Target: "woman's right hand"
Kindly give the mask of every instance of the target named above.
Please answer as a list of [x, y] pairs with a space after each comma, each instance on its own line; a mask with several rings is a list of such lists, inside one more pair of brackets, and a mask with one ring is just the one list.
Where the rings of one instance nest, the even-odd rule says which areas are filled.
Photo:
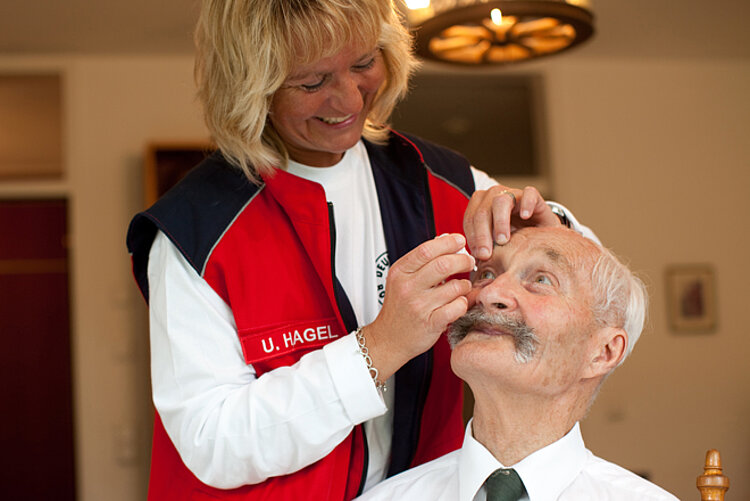
[[447, 234], [425, 242], [408, 253], [394, 263], [388, 273], [383, 307], [376, 319], [361, 330], [374, 366], [379, 372], [379, 379], [384, 381], [408, 361], [431, 348], [448, 326], [467, 311], [468, 302], [465, 296], [471, 291], [471, 281], [464, 279], [448, 279], [453, 275], [471, 271], [474, 265], [474, 258], [465, 253], [457, 254], [467, 243], [461, 234]]

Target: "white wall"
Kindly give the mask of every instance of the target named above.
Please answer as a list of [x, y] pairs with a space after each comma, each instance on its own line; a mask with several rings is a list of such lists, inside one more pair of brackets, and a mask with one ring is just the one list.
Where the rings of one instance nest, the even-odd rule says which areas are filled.
[[[630, 360], [608, 381], [582, 429], [593, 451], [634, 470], [650, 472], [653, 479], [683, 499], [698, 499], [694, 483], [707, 448], [720, 448], [729, 475], [735, 477], [729, 499], [747, 499], [750, 489], [742, 483], [742, 472], [750, 470], [749, 433], [744, 424], [750, 420], [749, 373], [743, 359], [749, 345], [740, 313], [747, 299], [746, 284], [750, 282], [747, 194], [750, 190], [750, 141], [746, 140], [749, 113], [750, 63], [738, 62], [590, 60], [567, 57], [523, 68], [546, 75], [549, 152], [555, 197], [568, 206], [649, 280], [652, 297], [651, 323]], [[0, 193], [46, 190], [67, 192], [71, 198], [74, 373], [80, 500], [136, 501], [145, 497], [150, 428], [145, 308], [132, 279], [123, 238], [130, 218], [142, 205], [142, 156], [146, 143], [155, 140], [203, 140], [206, 136], [193, 95], [191, 58], [71, 58], [0, 59], [0, 71], [59, 68], [65, 76], [66, 129], [65, 154], [68, 177], [57, 186], [0, 186]], [[670, 263], [712, 262], [718, 275], [719, 327], [713, 335], [687, 336], [670, 333], [665, 314], [663, 270]], [[123, 457], [123, 444], [134, 442], [136, 458]]]

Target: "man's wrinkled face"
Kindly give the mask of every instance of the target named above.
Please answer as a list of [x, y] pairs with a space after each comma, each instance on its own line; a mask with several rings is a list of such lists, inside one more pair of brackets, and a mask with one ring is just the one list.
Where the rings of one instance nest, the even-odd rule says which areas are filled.
[[595, 245], [569, 230], [558, 228], [525, 228], [515, 233], [508, 244], [495, 247], [490, 260], [480, 263], [472, 278], [473, 289], [469, 296], [471, 308], [467, 315], [454, 323], [449, 331], [449, 339], [454, 348], [451, 360], [454, 372], [470, 383], [477, 378], [494, 378], [507, 384], [517, 384], [529, 391], [557, 392], [577, 381], [590, 351], [589, 347], [594, 328], [590, 307], [590, 273], [599, 251]]

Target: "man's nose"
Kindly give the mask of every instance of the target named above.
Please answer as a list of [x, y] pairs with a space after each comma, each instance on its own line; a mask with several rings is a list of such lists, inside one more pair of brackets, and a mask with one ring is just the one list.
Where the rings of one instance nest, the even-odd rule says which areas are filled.
[[488, 311], [501, 310], [508, 311], [512, 311], [518, 308], [517, 298], [518, 286], [508, 274], [504, 274], [499, 276], [480, 290], [475, 301]]

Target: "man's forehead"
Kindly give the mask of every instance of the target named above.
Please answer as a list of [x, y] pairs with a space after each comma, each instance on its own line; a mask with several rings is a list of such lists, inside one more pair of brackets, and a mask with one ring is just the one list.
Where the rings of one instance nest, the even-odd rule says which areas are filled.
[[596, 252], [594, 244], [588, 245], [585, 238], [571, 230], [559, 228], [537, 228], [531, 227], [521, 229], [514, 233], [509, 243], [502, 246], [496, 245], [493, 251], [493, 259], [496, 257], [501, 259], [514, 258], [519, 256], [540, 257], [571, 271], [575, 271], [577, 262], [592, 258]]

